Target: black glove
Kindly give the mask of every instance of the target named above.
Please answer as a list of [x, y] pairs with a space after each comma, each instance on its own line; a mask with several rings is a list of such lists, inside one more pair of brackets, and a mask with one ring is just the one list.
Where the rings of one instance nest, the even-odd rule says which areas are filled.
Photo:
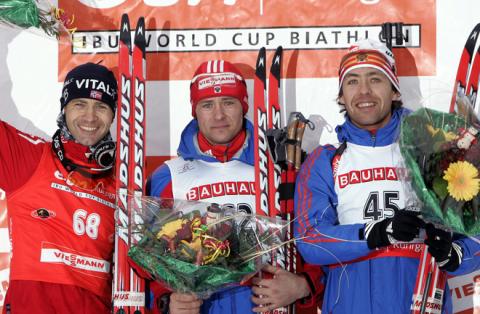
[[[418, 237], [420, 230], [425, 224], [423, 220], [418, 217], [420, 213], [406, 210], [401, 210], [395, 213], [394, 218], [388, 218], [378, 221], [366, 223], [364, 230], [364, 237], [367, 241], [367, 245], [371, 249], [383, 247], [399, 242], [408, 242]], [[360, 235], [362, 239], [362, 234], [360, 234]]]
[[440, 269], [451, 272], [455, 271], [459, 266], [462, 260], [463, 253], [462, 249], [459, 245], [452, 241], [452, 234], [449, 232], [435, 227], [433, 224], [429, 223], [430, 224], [426, 224], [425, 228], [427, 236], [425, 243], [428, 247], [428, 251], [435, 259]]

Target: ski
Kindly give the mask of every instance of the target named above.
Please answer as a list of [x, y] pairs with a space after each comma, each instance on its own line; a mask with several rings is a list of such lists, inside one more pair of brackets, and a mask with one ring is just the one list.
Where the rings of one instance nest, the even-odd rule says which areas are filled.
[[[267, 125], [268, 129], [281, 129], [281, 110], [279, 100], [280, 83], [282, 59], [283, 48], [280, 45], [276, 50], [272, 60], [272, 62], [269, 74], [268, 87], [268, 115], [267, 117], [268, 121]], [[282, 170], [279, 164], [274, 162], [270, 155], [268, 155], [268, 175], [269, 197], [269, 215], [272, 217], [279, 216], [281, 213], [279, 193], [278, 189], [281, 181], [281, 176]]]
[[[268, 83], [268, 92], [267, 121], [268, 130], [280, 130], [282, 126], [281, 115], [281, 109], [279, 99], [282, 59], [283, 49], [280, 45], [276, 50], [273, 57], [270, 69]], [[270, 217], [278, 217], [285, 220], [290, 221], [288, 217], [281, 211], [279, 194], [280, 196], [279, 188], [282, 177], [282, 170], [280, 164], [275, 161], [271, 154], [267, 153], [268, 173], [268, 185], [269, 189], [268, 193], [269, 201], [269, 205], [268, 209]], [[291, 271], [291, 265], [289, 264], [288, 253], [289, 244], [285, 247], [281, 247], [278, 251], [272, 254], [272, 264]], [[274, 313], [293, 313], [293, 305], [276, 309]], [[291, 239], [291, 233], [287, 229], [286, 238]]]
[[[130, 220], [135, 226], [143, 223], [142, 217], [138, 214], [142, 212], [142, 202], [141, 198], [144, 194], [145, 190], [146, 170], [146, 85], [146, 52], [145, 29], [145, 21], [143, 17], [140, 17], [137, 22], [134, 38], [134, 44], [132, 54], [132, 61], [133, 65], [132, 74], [132, 98], [134, 101], [131, 105], [130, 125], [134, 127], [130, 134], [130, 160], [129, 177], [130, 181], [129, 186], [130, 190], [133, 194], [133, 201], [131, 205], [130, 216]], [[145, 313], [145, 281], [140, 277], [131, 268], [130, 272], [131, 278], [130, 291], [133, 298], [131, 304], [130, 313]], [[139, 234], [130, 231], [130, 246], [137, 243], [141, 240]]]
[[[476, 106], [478, 91], [480, 75], [480, 45], [476, 51], [471, 69], [466, 85], [466, 90], [465, 94], [470, 102], [471, 105], [476, 115], [477, 119], [479, 115], [479, 108]], [[478, 37], [478, 32], [477, 35]], [[477, 41], [478, 43], [478, 38]]]
[[447, 274], [439, 269], [433, 257], [429, 254], [426, 246], [423, 246], [420, 257], [419, 268], [417, 275], [414, 291], [412, 298], [411, 313], [414, 314], [423, 314], [425, 313], [438, 314], [442, 313], [443, 298], [447, 281]]
[[256, 213], [265, 216], [269, 216], [268, 175], [268, 158], [266, 133], [267, 127], [267, 114], [265, 101], [266, 85], [266, 50], [262, 47], [259, 52], [257, 59], [254, 80], [254, 150], [255, 172], [255, 197]]
[[140, 218], [132, 208], [132, 204], [141, 208], [141, 203], [138, 197], [143, 194], [145, 172], [145, 112], [145, 26], [144, 19], [140, 18], [137, 24], [134, 40], [134, 48], [132, 46], [130, 25], [128, 15], [124, 13], [121, 20], [119, 43], [119, 65], [118, 84], [121, 94], [118, 101], [117, 120], [116, 184], [117, 198], [117, 210], [116, 219], [113, 298], [114, 313], [144, 313], [145, 302], [144, 281], [138, 277], [128, 263], [128, 248], [138, 240], [133, 235], [131, 227], [133, 222], [138, 223]]
[[[471, 68], [472, 62], [474, 55], [474, 50], [478, 40], [478, 36], [480, 31], [480, 22], [474, 28], [467, 39], [464, 49], [463, 49], [458, 68], [451, 100], [450, 108], [450, 112], [455, 112], [456, 108], [457, 98], [467, 94], [466, 93], [467, 86], [471, 86], [471, 84], [468, 84], [469, 80], [472, 81], [468, 77], [472, 77], [472, 73], [469, 73]], [[473, 73], [473, 76], [476, 77], [477, 83], [478, 84], [478, 73]], [[479, 69], [480, 65], [475, 65], [476, 72]], [[471, 92], [473, 88], [469, 87], [469, 92]], [[477, 50], [477, 58], [478, 56], [478, 48]], [[473, 102], [472, 105], [476, 105]], [[477, 85], [476, 88], [478, 89]]]

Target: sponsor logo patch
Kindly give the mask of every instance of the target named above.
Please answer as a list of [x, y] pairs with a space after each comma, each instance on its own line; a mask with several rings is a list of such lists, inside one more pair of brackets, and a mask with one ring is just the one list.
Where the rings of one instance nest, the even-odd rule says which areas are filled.
[[57, 214], [53, 211], [49, 210], [45, 208], [40, 208], [31, 212], [31, 216], [35, 218], [45, 220], [45, 219], [54, 218], [56, 215]]

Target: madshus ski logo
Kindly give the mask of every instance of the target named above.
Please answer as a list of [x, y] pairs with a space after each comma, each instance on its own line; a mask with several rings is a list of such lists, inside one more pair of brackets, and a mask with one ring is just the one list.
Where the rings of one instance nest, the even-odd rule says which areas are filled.
[[[379, 23], [378, 25], [347, 26], [317, 26], [295, 27], [286, 26], [282, 27], [248, 28], [196, 29], [148, 29], [145, 33], [147, 52], [197, 52], [220, 51], [256, 51], [262, 46], [268, 49], [274, 49], [280, 45], [287, 50], [319, 50], [346, 49], [353, 43], [362, 38], [380, 38], [382, 27]], [[114, 53], [118, 52], [119, 40], [117, 30], [105, 31], [87, 31], [77, 30], [73, 35], [73, 54], [108, 53]], [[402, 30], [404, 42], [401, 46], [413, 48], [421, 47], [421, 24], [404, 24]], [[399, 46], [394, 43], [394, 47]]]
[[35, 210], [34, 209], [31, 213], [31, 216], [34, 218], [45, 220], [46, 219], [54, 218], [56, 215], [57, 214], [53, 211], [45, 208], [39, 208]]

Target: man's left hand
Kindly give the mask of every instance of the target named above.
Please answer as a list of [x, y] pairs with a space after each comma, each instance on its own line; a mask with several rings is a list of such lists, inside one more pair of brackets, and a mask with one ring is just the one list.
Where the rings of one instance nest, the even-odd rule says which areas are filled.
[[273, 277], [268, 279], [255, 277], [252, 281], [253, 282], [252, 291], [253, 293], [252, 300], [257, 306], [252, 309], [255, 312], [265, 312], [294, 303], [297, 300], [305, 297], [310, 294], [310, 289], [307, 280], [301, 275], [291, 273], [281, 268], [275, 267], [271, 265], [267, 265], [262, 268], [262, 272], [267, 272], [273, 275]]
[[452, 234], [449, 232], [435, 227], [432, 223], [428, 223], [425, 228], [427, 236], [425, 243], [428, 247], [428, 251], [435, 259], [440, 269], [443, 270], [453, 272], [458, 268], [462, 261], [463, 252], [459, 245], [452, 241]]

